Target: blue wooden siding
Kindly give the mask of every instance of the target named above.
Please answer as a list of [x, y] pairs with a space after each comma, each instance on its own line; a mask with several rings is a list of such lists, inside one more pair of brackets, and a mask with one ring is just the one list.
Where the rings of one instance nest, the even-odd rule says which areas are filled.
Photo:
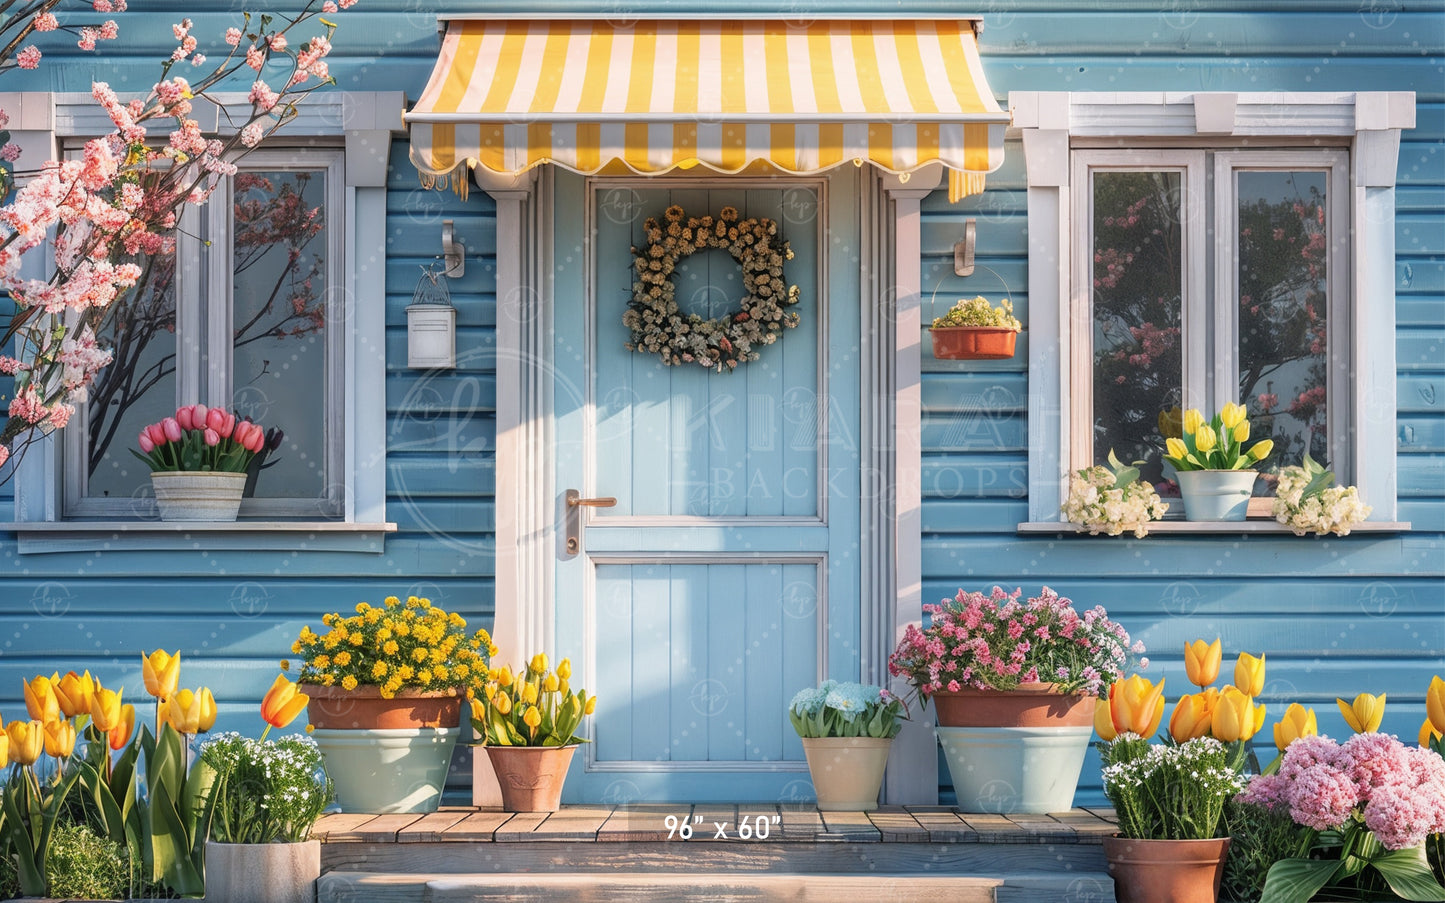
[[[1001, 97], [1011, 90], [1417, 91], [1418, 127], [1404, 136], [1399, 162], [1397, 278], [1400, 517], [1416, 524], [1413, 533], [1328, 540], [1246, 537], [1115, 539], [1019, 537], [1013, 527], [1026, 518], [1026, 344], [1014, 361], [961, 366], [926, 361], [923, 476], [925, 599], [938, 599], [962, 587], [1050, 585], [1084, 604], [1103, 603], [1152, 647], [1153, 675], [1166, 675], [1171, 700], [1186, 688], [1178, 649], [1189, 638], [1222, 636], [1227, 651], [1268, 652], [1271, 722], [1288, 699], [1314, 704], [1326, 732], [1344, 731], [1332, 698], [1367, 691], [1390, 694], [1385, 729], [1414, 736], [1429, 674], [1445, 672], [1445, 77], [1445, 3], [1361, 3], [1357, 0], [1199, 0], [1161, 14], [1152, 0], [1115, 0], [1083, 11], [1076, 2], [950, 4], [953, 13], [985, 12], [982, 57], [991, 85]], [[388, 516], [402, 527], [379, 556], [330, 553], [112, 553], [17, 556], [12, 536], [0, 534], [0, 708], [8, 718], [20, 711], [18, 678], [58, 667], [89, 667], [141, 697], [137, 652], [163, 644], [186, 655], [185, 682], [217, 686], [225, 727], [255, 726], [252, 708], [298, 627], [322, 611], [395, 592], [420, 591], [488, 622], [493, 608], [494, 225], [490, 200], [478, 191], [468, 200], [419, 189], [402, 140], [394, 144], [389, 198], [387, 314]], [[980, 261], [1002, 274], [1026, 323], [1028, 318], [1023, 147], [1011, 142], [1007, 161], [982, 196], [954, 206], [937, 194], [924, 207], [924, 285], [945, 300], [1000, 288], [986, 271], [966, 280], [951, 276], [951, 247], [968, 215], [978, 219]], [[422, 91], [437, 51], [434, 16], [409, 0], [365, 0], [341, 18], [332, 69], [342, 89]], [[178, 0], [135, 0], [120, 21], [126, 39], [93, 56], [73, 53], [57, 35], [40, 71], [7, 74], [4, 89], [86, 91], [92, 78], [110, 81], [118, 90], [148, 88], [171, 45], [168, 25], [196, 5]], [[440, 378], [406, 370], [404, 313], [421, 265], [436, 252], [442, 217], [453, 218], [474, 259], [452, 289], [458, 309], [458, 371]], [[800, 8], [770, 0], [686, 5], [725, 14]], [[528, 9], [608, 14], [616, 5], [533, 1]], [[807, 6], [817, 12], [878, 12], [873, 0], [834, 0]], [[203, 40], [234, 20], [232, 14], [193, 15]], [[457, 0], [433, 6], [459, 11], [502, 10], [508, 5]], [[940, 14], [938, 3], [915, 0], [892, 7], [899, 14]], [[1096, 797], [1096, 768], [1085, 766], [1085, 798]], [[645, 0], [633, 9], [682, 9], [667, 0]]]

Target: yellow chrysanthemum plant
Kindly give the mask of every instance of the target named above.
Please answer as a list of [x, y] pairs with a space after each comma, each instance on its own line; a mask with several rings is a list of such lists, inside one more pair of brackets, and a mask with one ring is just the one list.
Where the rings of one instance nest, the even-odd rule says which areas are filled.
[[1196, 409], [1186, 410], [1177, 421], [1171, 416], [1161, 415], [1158, 422], [1165, 439], [1165, 458], [1179, 472], [1203, 470], [1241, 470], [1253, 467], [1265, 459], [1273, 450], [1273, 442], [1269, 439], [1260, 440], [1245, 448], [1250, 438], [1250, 427], [1245, 406], [1228, 402], [1211, 420], [1206, 422], [1202, 413]]
[[555, 671], [549, 670], [547, 656], [540, 653], [532, 658], [525, 670], [515, 674], [509, 666], [491, 669], [483, 688], [483, 698], [472, 699], [472, 724], [485, 746], [563, 747], [588, 741], [576, 734], [583, 718], [595, 711], [596, 699], [584, 690], [573, 691], [570, 686], [571, 664], [569, 659], [562, 659]]
[[[410, 596], [404, 601], [391, 595], [378, 607], [366, 602], [357, 603], [354, 614], [328, 613], [321, 619], [326, 631], [318, 633], [305, 625], [291, 649], [303, 659], [298, 683], [353, 690], [360, 686], [375, 686], [383, 698], [393, 698], [402, 691], [435, 692], [456, 691], [472, 697], [487, 679], [490, 659], [498, 652], [485, 628], [468, 633], [466, 619], [432, 604], [429, 599]], [[289, 662], [282, 661], [282, 670], [289, 670]]]

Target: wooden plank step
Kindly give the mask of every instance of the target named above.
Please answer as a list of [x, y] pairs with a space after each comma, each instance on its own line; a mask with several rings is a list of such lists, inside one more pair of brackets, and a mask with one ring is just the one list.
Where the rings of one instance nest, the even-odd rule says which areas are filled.
[[317, 885], [317, 903], [353, 903], [359, 899], [374, 903], [554, 903], [559, 899], [579, 903], [721, 903], [746, 900], [751, 903], [833, 903], [839, 899], [888, 901], [905, 900], [915, 903], [996, 903], [995, 891], [1003, 882], [998, 878], [920, 876], [909, 874], [747, 874], [725, 873], [661, 874], [642, 872], [595, 874], [475, 874], [399, 876], [352, 872], [331, 872], [323, 875]]
[[1016, 873], [1003, 875], [1003, 884], [995, 891], [997, 903], [1038, 903], [1043, 900], [1052, 903], [1113, 903], [1115, 896], [1113, 880], [1106, 872], [1067, 875], [1035, 873]]
[[691, 808], [674, 804], [642, 804], [617, 807], [597, 832], [596, 839], [600, 842], [634, 842], [647, 841], [662, 842], [670, 839], [666, 820], [669, 815], [674, 817], [674, 837], [679, 818]]

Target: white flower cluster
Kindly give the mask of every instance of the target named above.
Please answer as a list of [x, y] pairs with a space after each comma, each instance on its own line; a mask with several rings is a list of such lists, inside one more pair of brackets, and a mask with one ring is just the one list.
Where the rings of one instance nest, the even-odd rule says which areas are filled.
[[1116, 475], [1107, 467], [1101, 465], [1079, 470], [1071, 477], [1069, 495], [1060, 509], [1069, 522], [1086, 527], [1093, 536], [1103, 532], [1114, 537], [1131, 529], [1136, 538], [1147, 536], [1149, 521], [1161, 519], [1170, 506], [1161, 500], [1152, 486], [1141, 480], [1118, 487]]
[[1313, 531], [1317, 535], [1348, 535], [1353, 527], [1362, 522], [1371, 514], [1372, 508], [1361, 501], [1356, 487], [1327, 487], [1305, 496], [1304, 492], [1311, 481], [1311, 476], [1303, 467], [1287, 466], [1280, 470], [1276, 496], [1272, 508], [1272, 514], [1278, 522], [1287, 526], [1299, 537]]

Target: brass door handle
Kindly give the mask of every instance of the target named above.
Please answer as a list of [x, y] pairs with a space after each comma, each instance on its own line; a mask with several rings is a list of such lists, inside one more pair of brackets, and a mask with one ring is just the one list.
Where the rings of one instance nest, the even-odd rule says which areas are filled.
[[582, 498], [576, 489], [567, 489], [564, 495], [567, 510], [566, 515], [566, 532], [565, 547], [568, 555], [577, 555], [581, 547], [581, 513], [579, 509], [584, 507], [597, 508], [614, 507], [618, 500], [614, 497]]

